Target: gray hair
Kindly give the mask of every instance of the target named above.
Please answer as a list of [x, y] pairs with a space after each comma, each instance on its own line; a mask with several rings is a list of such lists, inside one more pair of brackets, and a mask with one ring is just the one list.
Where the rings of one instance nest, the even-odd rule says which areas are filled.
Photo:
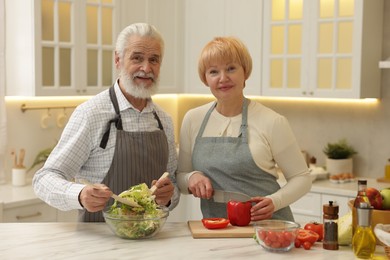
[[154, 26], [151, 25], [146, 23], [135, 23], [128, 26], [121, 31], [118, 36], [116, 43], [116, 49], [115, 49], [120, 58], [123, 58], [125, 53], [128, 40], [132, 35], [137, 35], [141, 36], [150, 37], [154, 39], [159, 41], [161, 49], [161, 58], [162, 58], [164, 51], [164, 43], [163, 39], [161, 35]]

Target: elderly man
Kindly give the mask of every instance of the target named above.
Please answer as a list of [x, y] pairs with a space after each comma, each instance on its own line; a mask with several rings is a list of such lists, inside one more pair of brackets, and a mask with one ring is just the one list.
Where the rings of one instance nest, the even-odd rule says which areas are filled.
[[[157, 204], [167, 206], [172, 210], [179, 202], [179, 194], [174, 175], [177, 166], [177, 162], [172, 119], [152, 101], [151, 96], [156, 93], [161, 63], [163, 55], [164, 43], [160, 33], [152, 26], [143, 22], [126, 27], [119, 35], [116, 43], [115, 58], [115, 65], [119, 72], [119, 77], [110, 89], [102, 92], [76, 108], [62, 134], [60, 140], [43, 167], [34, 175], [33, 185], [36, 195], [50, 205], [64, 211], [75, 209], [81, 209], [80, 220], [88, 222], [104, 221], [101, 210], [106, 206], [112, 193], [119, 193], [138, 183], [156, 184], [155, 200]], [[86, 185], [78, 183], [78, 179], [85, 179], [92, 183], [99, 183], [99, 185]], [[165, 171], [169, 172], [171, 176], [156, 181]]]

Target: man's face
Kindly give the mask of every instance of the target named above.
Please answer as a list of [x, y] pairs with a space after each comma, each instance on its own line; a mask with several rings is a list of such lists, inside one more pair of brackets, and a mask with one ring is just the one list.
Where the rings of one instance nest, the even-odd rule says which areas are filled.
[[157, 92], [157, 86], [161, 63], [161, 47], [158, 41], [149, 37], [143, 37], [136, 35], [130, 37], [123, 59], [119, 61], [120, 77], [119, 81], [121, 86], [123, 86], [128, 93], [133, 96], [139, 98], [148, 98]]

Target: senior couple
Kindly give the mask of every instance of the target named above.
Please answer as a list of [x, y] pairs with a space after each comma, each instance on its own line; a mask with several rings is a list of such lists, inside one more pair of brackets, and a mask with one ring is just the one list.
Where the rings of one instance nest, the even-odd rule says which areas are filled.
[[[184, 117], [180, 132], [180, 151], [178, 160], [175, 147], [173, 123], [171, 117], [152, 101], [152, 95], [156, 93], [164, 51], [164, 40], [154, 26], [144, 23], [137, 23], [128, 26], [120, 32], [116, 43], [114, 61], [119, 77], [108, 90], [104, 91], [77, 107], [68, 122], [58, 143], [41, 169], [34, 175], [33, 184], [36, 195], [50, 205], [64, 211], [80, 209], [80, 221], [91, 222], [105, 221], [101, 214], [113, 193], [117, 194], [139, 183], [155, 184], [157, 188], [154, 194], [156, 203], [172, 210], [178, 205], [180, 193], [190, 193], [200, 199], [203, 217], [226, 217], [226, 204], [213, 201], [213, 189], [247, 193], [252, 200], [251, 220], [255, 221], [272, 218], [294, 220], [289, 205], [309, 191], [311, 184], [308, 168], [286, 118], [261, 104], [244, 96], [243, 90], [252, 70], [252, 59], [246, 47], [239, 39], [232, 37], [216, 37], [206, 44], [199, 56], [198, 73], [201, 80], [214, 96], [216, 101], [189, 110]], [[280, 187], [277, 181], [276, 165], [281, 169], [287, 181], [286, 186]], [[78, 179], [87, 180], [95, 185], [79, 184]], [[158, 179], [163, 172], [169, 172], [169, 177]]]

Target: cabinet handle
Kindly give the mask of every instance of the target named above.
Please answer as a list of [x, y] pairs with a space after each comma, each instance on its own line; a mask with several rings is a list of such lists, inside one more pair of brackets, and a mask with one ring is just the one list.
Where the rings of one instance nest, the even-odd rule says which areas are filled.
[[36, 213], [29, 215], [20, 216], [16, 216], [17, 221], [18, 220], [21, 220], [29, 218], [38, 217], [42, 215], [42, 213], [40, 212], [36, 212]]

